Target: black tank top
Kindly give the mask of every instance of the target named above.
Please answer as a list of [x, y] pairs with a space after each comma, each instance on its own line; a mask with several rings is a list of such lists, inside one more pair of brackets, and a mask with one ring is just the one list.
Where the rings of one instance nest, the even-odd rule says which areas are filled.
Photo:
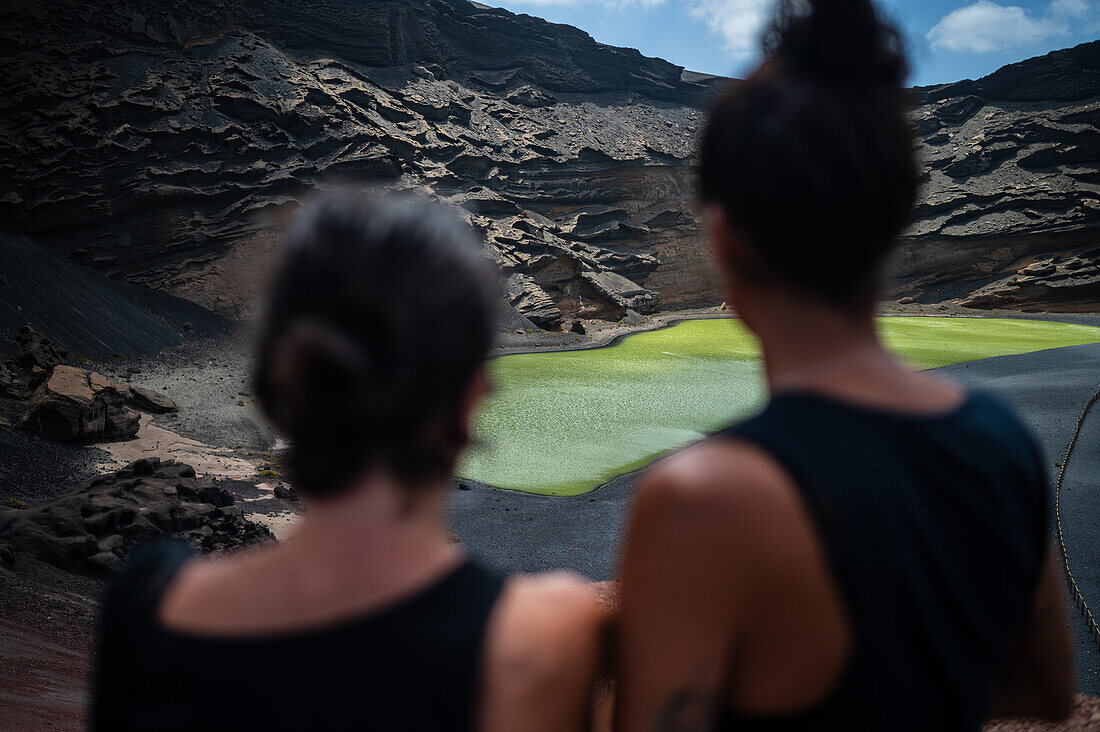
[[718, 434], [756, 444], [776, 459], [791, 476], [809, 510], [853, 627], [853, 644], [847, 668], [835, 690], [819, 705], [795, 716], [755, 718], [726, 714], [721, 730], [978, 730], [989, 712], [992, 694], [1007, 652], [1032, 603], [1047, 542], [1047, 485], [1040, 452], [1033, 438], [1008, 408], [989, 395], [974, 393], [957, 409], [939, 416], [912, 416], [856, 406], [820, 396], [790, 393], [776, 396], [761, 415]]
[[504, 579], [469, 560], [414, 597], [356, 619], [293, 635], [228, 639], [189, 636], [164, 629], [155, 617], [162, 592], [191, 553], [183, 544], [161, 544], [135, 557], [109, 590], [103, 611], [92, 727], [97, 730], [313, 730], [330, 729], [391, 730], [474, 730], [487, 619], [502, 587]]

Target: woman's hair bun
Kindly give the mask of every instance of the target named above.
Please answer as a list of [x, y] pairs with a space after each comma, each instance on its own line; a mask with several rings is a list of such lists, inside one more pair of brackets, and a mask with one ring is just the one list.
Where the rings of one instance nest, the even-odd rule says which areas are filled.
[[338, 191], [317, 196], [304, 207], [285, 237], [283, 258], [272, 283], [260, 339], [254, 382], [260, 404], [290, 445], [286, 463], [298, 490], [310, 497], [338, 494], [371, 468], [385, 469], [409, 487], [446, 479], [467, 440], [466, 416], [460, 405], [489, 352], [495, 331], [500, 282], [477, 234], [453, 212], [410, 195]]
[[357, 380], [368, 376], [370, 371], [364, 350], [343, 333], [316, 319], [302, 319], [289, 324], [286, 331], [273, 347], [268, 386], [282, 395], [281, 399], [272, 403], [270, 416], [277, 427], [286, 432], [314, 429], [316, 425], [301, 425], [302, 416], [316, 414], [323, 419], [331, 419], [331, 413], [317, 409], [332, 397], [346, 399], [348, 389]]
[[882, 19], [871, 0], [778, 0], [774, 22], [764, 36], [764, 52], [779, 62], [783, 70], [800, 75], [809, 76], [831, 84], [902, 86], [908, 73], [901, 37], [895, 27]]
[[907, 117], [910, 96], [901, 87], [907, 67], [898, 32], [880, 18], [870, 0], [779, 0], [773, 25], [765, 39], [766, 61], [742, 82], [730, 84], [711, 109], [699, 148], [699, 187], [705, 203], [719, 205], [750, 246], [751, 256], [741, 268], [742, 273], [770, 286], [781, 286], [800, 296], [809, 295], [830, 306], [866, 311], [877, 298], [883, 265], [910, 217], [918, 180], [912, 126]]

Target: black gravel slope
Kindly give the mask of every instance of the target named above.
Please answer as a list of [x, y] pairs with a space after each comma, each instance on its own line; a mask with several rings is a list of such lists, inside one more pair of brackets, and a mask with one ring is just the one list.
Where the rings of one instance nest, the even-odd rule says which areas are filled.
[[96, 465], [108, 456], [102, 451], [81, 446], [47, 441], [29, 433], [0, 425], [0, 501], [15, 499], [29, 505], [55, 497], [67, 488], [97, 475]]
[[183, 343], [182, 331], [198, 334], [218, 332], [229, 325], [223, 318], [189, 301], [127, 283], [110, 279], [91, 269], [56, 255], [27, 237], [0, 234], [0, 344], [6, 345], [19, 327], [27, 323], [76, 355], [100, 359], [122, 354], [149, 354]]

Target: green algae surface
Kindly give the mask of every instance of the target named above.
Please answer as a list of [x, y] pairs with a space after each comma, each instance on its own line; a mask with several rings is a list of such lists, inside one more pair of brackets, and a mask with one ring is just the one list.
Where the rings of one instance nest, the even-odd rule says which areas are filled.
[[[611, 346], [587, 350], [510, 355], [493, 360], [491, 368], [495, 388], [478, 415], [476, 442], [458, 472], [463, 477], [503, 488], [553, 495], [576, 495], [590, 490], [657, 457], [749, 415], [761, 407], [766, 394], [756, 340], [737, 320], [689, 320], [665, 329], [632, 335]], [[1100, 327], [1029, 320], [926, 317], [889, 317], [878, 320], [885, 343], [916, 368], [931, 368], [965, 361], [1100, 341]]]

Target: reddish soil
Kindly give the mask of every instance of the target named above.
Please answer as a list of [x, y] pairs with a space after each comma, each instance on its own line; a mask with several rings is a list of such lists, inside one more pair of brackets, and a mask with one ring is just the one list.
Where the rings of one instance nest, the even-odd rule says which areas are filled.
[[95, 622], [103, 582], [60, 570], [32, 559], [19, 556], [14, 569], [0, 569], [0, 730], [85, 730]]

